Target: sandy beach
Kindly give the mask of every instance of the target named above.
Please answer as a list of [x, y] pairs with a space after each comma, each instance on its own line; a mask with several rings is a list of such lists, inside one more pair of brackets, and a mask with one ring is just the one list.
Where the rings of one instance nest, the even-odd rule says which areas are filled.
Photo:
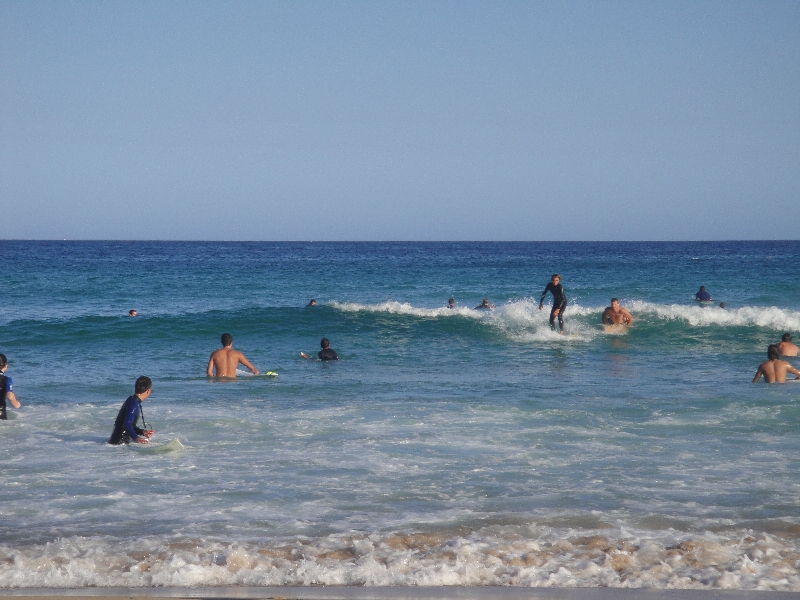
[[212, 600], [219, 599], [331, 600], [483, 600], [491, 598], [506, 600], [749, 600], [774, 600], [800, 598], [800, 593], [783, 592], [727, 590], [664, 590], [642, 589], [586, 588], [522, 588], [500, 587], [453, 587], [234, 587], [212, 588], [100, 588], [78, 589], [47, 589], [41, 588], [0, 590], [0, 597], [29, 598], [33, 600], [54, 600], [65, 597], [75, 600], [88, 599], [94, 600], [147, 599], [167, 598]]

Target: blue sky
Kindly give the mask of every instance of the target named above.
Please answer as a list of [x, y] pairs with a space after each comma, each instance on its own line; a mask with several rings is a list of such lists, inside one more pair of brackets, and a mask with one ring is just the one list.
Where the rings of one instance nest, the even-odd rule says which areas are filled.
[[51, 239], [318, 240], [632, 240], [799, 239], [800, 227], [800, 2], [49, 2], [3, 0], [0, 4], [0, 238]]

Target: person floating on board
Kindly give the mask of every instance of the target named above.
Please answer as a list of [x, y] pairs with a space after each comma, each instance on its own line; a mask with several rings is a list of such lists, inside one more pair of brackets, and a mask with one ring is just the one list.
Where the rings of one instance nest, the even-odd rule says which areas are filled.
[[[337, 354], [334, 350], [330, 348], [330, 342], [327, 338], [323, 338], [320, 343], [322, 350], [318, 352], [318, 356], [319, 360], [325, 361], [340, 360]], [[301, 356], [305, 359], [312, 358], [307, 355], [301, 351]]]
[[131, 441], [138, 443], [148, 443], [155, 432], [151, 429], [142, 429], [137, 426], [138, 419], [141, 415], [143, 426], [147, 426], [144, 420], [141, 403], [149, 397], [152, 391], [152, 382], [150, 378], [145, 376], [139, 376], [135, 382], [135, 393], [126, 399], [119, 411], [115, 421], [114, 428], [107, 443], [112, 445], [127, 444]]
[[785, 333], [782, 337], [782, 341], [776, 345], [781, 356], [795, 357], [798, 356], [798, 346], [792, 343], [792, 337], [790, 333]]
[[484, 298], [481, 304], [475, 307], [475, 310], [489, 310], [494, 309], [495, 304], [490, 304], [488, 298]]
[[547, 285], [541, 296], [539, 306], [539, 310], [543, 310], [543, 305], [544, 299], [548, 292], [552, 293], [554, 301], [552, 309], [550, 314], [549, 321], [551, 329], [555, 330], [555, 318], [558, 317], [559, 325], [559, 331], [563, 336], [564, 330], [563, 314], [567, 306], [567, 299], [563, 287], [560, 283], [561, 277], [559, 274], [552, 274], [551, 281]]
[[628, 326], [632, 323], [633, 319], [632, 315], [625, 309], [620, 306], [619, 298], [611, 298], [611, 305], [605, 309], [602, 315], [602, 322], [604, 326], [608, 326], [619, 325]]
[[249, 369], [254, 375], [258, 375], [259, 371], [253, 366], [241, 352], [232, 349], [233, 337], [228, 333], [223, 333], [221, 337], [222, 348], [215, 351], [211, 354], [207, 367], [207, 377], [230, 378], [235, 378], [237, 366], [240, 363]]
[[448, 299], [447, 308], [451, 309], [455, 307], [455, 301], [453, 297], [451, 297]]
[[695, 297], [696, 301], [701, 302], [708, 302], [713, 300], [709, 292], [707, 292], [704, 286], [701, 286]]
[[310, 307], [317, 306], [317, 303], [316, 299], [311, 299], [307, 305], [305, 306]]
[[752, 383], [757, 383], [763, 374], [766, 383], [785, 383], [787, 371], [797, 376], [795, 380], [800, 380], [800, 372], [789, 363], [780, 359], [780, 354], [777, 345], [770, 345], [768, 348], [768, 360], [760, 365], [754, 378]]
[[0, 354], [0, 420], [7, 420], [7, 409], [6, 400], [15, 408], [19, 409], [22, 405], [17, 399], [13, 391], [12, 381], [11, 377], [5, 375], [8, 368], [8, 362], [5, 354]]

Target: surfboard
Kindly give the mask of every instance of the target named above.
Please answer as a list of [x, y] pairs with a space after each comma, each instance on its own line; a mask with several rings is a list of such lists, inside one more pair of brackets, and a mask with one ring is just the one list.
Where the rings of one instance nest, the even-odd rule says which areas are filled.
[[236, 373], [238, 377], [244, 377], [242, 378], [248, 377], [252, 378], [257, 377], [268, 377], [277, 378], [279, 373], [273, 371], [269, 371], [263, 372], [258, 375], [254, 375], [248, 371], [245, 371], [237, 369]]
[[166, 454], [184, 451], [185, 447], [178, 438], [166, 443], [157, 445], [153, 444], [130, 444], [133, 446], [140, 452], [148, 454]]

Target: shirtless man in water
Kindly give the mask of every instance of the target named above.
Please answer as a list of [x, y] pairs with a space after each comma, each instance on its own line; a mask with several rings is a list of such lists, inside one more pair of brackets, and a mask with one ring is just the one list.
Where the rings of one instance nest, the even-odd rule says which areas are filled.
[[766, 383], [785, 383], [787, 371], [798, 376], [795, 380], [800, 380], [800, 372], [789, 363], [780, 359], [779, 351], [776, 344], [768, 346], [768, 360], [760, 365], [754, 378], [752, 383], [757, 383], [763, 374]]
[[798, 356], [798, 348], [792, 341], [792, 337], [790, 333], [785, 333], [782, 337], [782, 341], [776, 345], [780, 354], [783, 356], [794, 357]]
[[259, 371], [253, 366], [241, 352], [232, 349], [233, 338], [228, 332], [221, 335], [221, 341], [223, 348], [217, 350], [212, 353], [207, 368], [207, 376], [212, 377], [236, 378], [236, 369], [239, 363], [248, 368], [254, 375], [258, 375]]
[[602, 322], [604, 326], [615, 325], [621, 325], [628, 326], [632, 323], [633, 319], [632, 315], [625, 309], [621, 307], [618, 298], [612, 298], [611, 305], [605, 309], [602, 315]]

